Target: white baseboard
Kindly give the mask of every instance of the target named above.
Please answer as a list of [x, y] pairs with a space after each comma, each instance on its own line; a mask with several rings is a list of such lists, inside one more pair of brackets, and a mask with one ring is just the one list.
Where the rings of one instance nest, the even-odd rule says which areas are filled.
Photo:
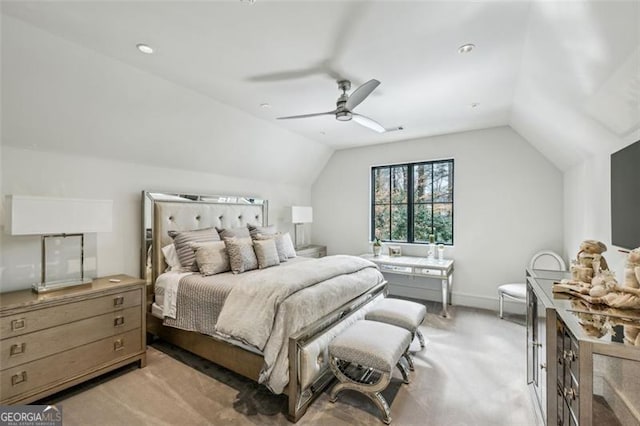
[[[404, 297], [441, 302], [442, 298], [441, 289], [429, 288], [414, 286], [396, 282], [389, 282], [389, 289], [390, 294]], [[496, 297], [482, 296], [456, 292], [454, 284], [451, 301], [452, 305], [464, 306], [490, 310], [496, 312], [499, 310], [499, 303], [496, 289]], [[526, 311], [526, 304], [505, 300], [504, 307], [504, 311], [508, 313], [525, 315]]]

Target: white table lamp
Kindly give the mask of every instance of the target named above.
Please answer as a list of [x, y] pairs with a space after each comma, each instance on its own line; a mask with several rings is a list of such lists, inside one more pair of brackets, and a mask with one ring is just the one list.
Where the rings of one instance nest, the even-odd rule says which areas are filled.
[[312, 207], [308, 206], [292, 206], [291, 209], [292, 222], [294, 225], [294, 230], [295, 248], [298, 249], [304, 247], [304, 229], [302, 235], [302, 240], [303, 244], [298, 244], [298, 226], [305, 223], [313, 223], [313, 211]]
[[[42, 265], [40, 282], [33, 284], [34, 291], [41, 293], [75, 285], [86, 284], [92, 281], [84, 276], [84, 233], [111, 232], [112, 226], [112, 200], [102, 200], [73, 199], [9, 195], [7, 198], [5, 231], [11, 235], [41, 235], [41, 257]], [[51, 281], [47, 272], [47, 241], [52, 238], [80, 238], [80, 276], [73, 280]]]

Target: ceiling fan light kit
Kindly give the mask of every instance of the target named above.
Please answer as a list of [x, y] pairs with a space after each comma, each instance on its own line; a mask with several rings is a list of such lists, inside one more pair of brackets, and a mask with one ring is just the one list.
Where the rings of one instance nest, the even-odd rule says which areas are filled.
[[[277, 119], [292, 119], [307, 118], [326, 115], [334, 115], [337, 121], [350, 121], [352, 120], [361, 125], [382, 134], [387, 131], [381, 124], [370, 118], [360, 114], [354, 113], [353, 110], [361, 103], [380, 85], [380, 81], [375, 79], [371, 79], [354, 90], [350, 96], [347, 92], [352, 88], [350, 80], [341, 80], [337, 81], [338, 86], [342, 93], [336, 102], [336, 109], [332, 111], [291, 116], [281, 117]], [[392, 130], [397, 130], [397, 127]]]

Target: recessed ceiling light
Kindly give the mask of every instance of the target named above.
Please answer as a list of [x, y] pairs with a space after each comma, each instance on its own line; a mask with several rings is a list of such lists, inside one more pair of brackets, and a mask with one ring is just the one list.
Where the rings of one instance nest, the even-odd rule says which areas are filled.
[[261, 103], [260, 106], [261, 107], [266, 109], [271, 108], [271, 105], [268, 103]]
[[145, 44], [141, 43], [140, 43], [136, 45], [136, 46], [139, 51], [146, 54], [151, 54], [154, 52], [153, 48]]
[[465, 44], [459, 47], [458, 52], [461, 53], [468, 53], [472, 51], [475, 47], [475, 45], [470, 43], [469, 44]]
[[480, 104], [481, 103], [473, 102], [475, 103], [471, 103], [470, 106], [473, 108], [475, 108], [479, 106]]

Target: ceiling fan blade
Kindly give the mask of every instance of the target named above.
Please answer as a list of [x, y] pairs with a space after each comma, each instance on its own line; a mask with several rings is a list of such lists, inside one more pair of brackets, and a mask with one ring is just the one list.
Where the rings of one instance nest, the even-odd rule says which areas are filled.
[[315, 75], [324, 73], [325, 71], [323, 66], [314, 66], [309, 68], [296, 70], [284, 71], [251, 76], [247, 78], [247, 81], [256, 82], [274, 82], [298, 79], [309, 77]]
[[369, 96], [381, 83], [377, 79], [372, 79], [363, 84], [356, 89], [349, 97], [346, 103], [345, 107], [350, 111], [351, 111]]
[[316, 113], [300, 115], [281, 117], [277, 117], [277, 119], [293, 119], [306, 118], [318, 116], [329, 115], [333, 115], [337, 112], [335, 110], [333, 111], [318, 113]]
[[380, 124], [374, 120], [365, 116], [356, 113], [352, 113], [352, 119], [359, 124], [370, 129], [375, 131], [379, 133], [385, 133], [386, 129]]

